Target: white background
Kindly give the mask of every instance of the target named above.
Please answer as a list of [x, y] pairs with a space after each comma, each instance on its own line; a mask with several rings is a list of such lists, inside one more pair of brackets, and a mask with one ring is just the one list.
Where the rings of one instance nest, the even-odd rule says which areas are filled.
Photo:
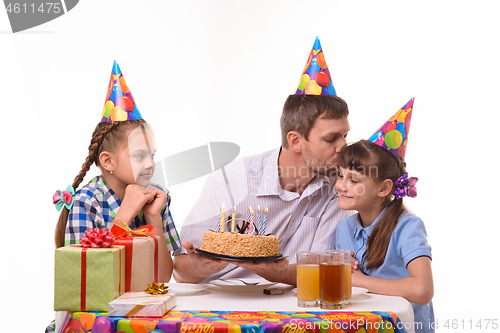
[[[214, 141], [234, 142], [241, 147], [240, 157], [279, 147], [280, 141], [279, 118], [285, 98], [294, 92], [316, 36], [320, 38], [336, 90], [349, 104], [351, 126], [350, 141], [368, 137], [413, 96], [415, 102], [407, 154], [408, 171], [419, 178], [418, 198], [407, 200], [408, 206], [424, 220], [433, 250], [433, 268], [435, 287], [434, 305], [439, 331], [446, 332], [445, 321], [456, 319], [460, 327], [474, 325], [481, 319], [500, 319], [498, 301], [498, 232], [497, 126], [499, 118], [500, 63], [498, 6], [495, 1], [241, 1], [154, 1], [82, 0], [72, 11], [53, 21], [21, 33], [11, 34], [6, 12], [0, 9], [0, 99], [2, 164], [0, 284], [1, 302], [8, 311], [1, 314], [3, 331], [41, 332], [53, 317], [53, 233], [58, 215], [50, 200], [56, 189], [64, 189], [78, 173], [85, 158], [93, 129], [100, 119], [113, 61], [117, 60], [142, 114], [154, 127], [160, 158]], [[173, 217], [179, 227], [198, 196], [204, 181], [203, 177], [171, 188]], [[93, 168], [87, 178], [97, 174]]]

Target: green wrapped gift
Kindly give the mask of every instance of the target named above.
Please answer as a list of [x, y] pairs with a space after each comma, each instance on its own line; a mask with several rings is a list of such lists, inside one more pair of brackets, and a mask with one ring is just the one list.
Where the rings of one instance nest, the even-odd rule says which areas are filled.
[[87, 248], [76, 246], [67, 246], [56, 249], [55, 255], [54, 311], [107, 311], [110, 302], [125, 292], [125, 246], [115, 245], [107, 248]]

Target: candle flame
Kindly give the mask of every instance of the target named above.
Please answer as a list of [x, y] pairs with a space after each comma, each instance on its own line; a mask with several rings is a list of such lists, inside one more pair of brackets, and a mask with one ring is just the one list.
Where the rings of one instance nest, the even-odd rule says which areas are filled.
[[260, 212], [260, 206], [259, 204], [257, 208], [258, 212]]
[[266, 207], [265, 212], [267, 215], [268, 212], [268, 208]]

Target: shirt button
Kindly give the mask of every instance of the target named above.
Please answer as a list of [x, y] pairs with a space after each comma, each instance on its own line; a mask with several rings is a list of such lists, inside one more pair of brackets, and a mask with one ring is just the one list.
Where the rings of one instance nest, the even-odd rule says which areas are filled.
[[293, 227], [295, 227], [295, 222], [294, 222], [290, 225]]

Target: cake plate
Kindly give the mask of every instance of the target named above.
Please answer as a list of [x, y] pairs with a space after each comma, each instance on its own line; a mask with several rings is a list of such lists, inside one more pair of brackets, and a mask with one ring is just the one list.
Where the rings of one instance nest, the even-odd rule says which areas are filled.
[[281, 254], [275, 256], [259, 257], [249, 257], [231, 256], [219, 254], [214, 253], [205, 251], [198, 248], [197, 249], [196, 247], [195, 252], [202, 256], [207, 257], [213, 259], [217, 259], [229, 261], [250, 262], [274, 262], [284, 258], [285, 257]]

